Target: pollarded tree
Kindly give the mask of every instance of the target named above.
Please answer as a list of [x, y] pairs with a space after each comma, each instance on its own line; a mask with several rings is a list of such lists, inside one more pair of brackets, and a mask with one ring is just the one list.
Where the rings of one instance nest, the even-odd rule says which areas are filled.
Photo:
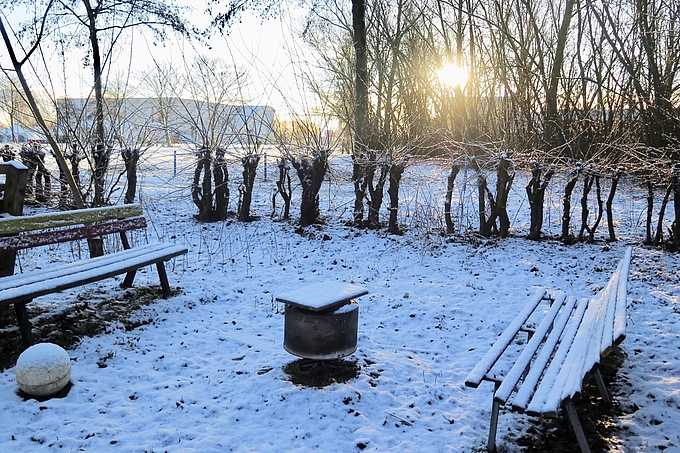
[[238, 142], [238, 130], [240, 126], [239, 105], [235, 104], [240, 76], [239, 70], [221, 60], [199, 55], [193, 62], [185, 62], [185, 70], [181, 76], [182, 84], [177, 87], [170, 110], [179, 118], [191, 127], [192, 136], [184, 139], [192, 140], [197, 147], [197, 160], [192, 187], [192, 198], [199, 211], [197, 218], [202, 221], [226, 220], [229, 197], [226, 155], [228, 149]]
[[500, 153], [496, 167], [496, 190], [495, 195], [488, 187], [486, 171], [480, 167], [478, 159], [472, 159], [472, 164], [477, 173], [479, 213], [479, 233], [485, 237], [498, 236], [504, 238], [509, 236], [510, 222], [507, 210], [507, 205], [511, 187], [514, 181], [515, 173], [513, 168], [514, 164], [506, 153]]
[[[329, 123], [322, 115], [317, 116], [316, 121], [298, 117], [276, 127], [275, 142], [285, 161], [290, 162], [297, 174], [302, 191], [300, 201], [300, 215], [299, 222], [302, 227], [320, 223], [319, 194], [329, 168], [329, 159], [333, 150], [338, 147], [338, 136], [328, 131]], [[290, 191], [286, 194], [290, 198]], [[279, 191], [281, 187], [279, 182]]]
[[544, 204], [545, 192], [554, 173], [554, 169], [550, 168], [546, 170], [539, 162], [533, 161], [531, 164], [531, 173], [532, 177], [526, 187], [526, 191], [528, 198], [531, 211], [530, 231], [529, 236], [530, 240], [537, 240], [541, 239], [543, 220]]
[[257, 168], [261, 159], [265, 152], [265, 145], [273, 139], [274, 131], [274, 112], [272, 108], [267, 106], [254, 106], [242, 104], [236, 106], [232, 132], [234, 136], [235, 144], [230, 150], [241, 163], [243, 168], [243, 177], [239, 189], [238, 221], [248, 222], [257, 218], [251, 214], [252, 198]]

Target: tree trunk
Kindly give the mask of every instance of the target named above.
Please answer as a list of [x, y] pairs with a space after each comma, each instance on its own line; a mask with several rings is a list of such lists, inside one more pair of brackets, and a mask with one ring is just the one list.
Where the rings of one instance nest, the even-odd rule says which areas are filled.
[[589, 193], [592, 187], [594, 180], [593, 176], [585, 174], [584, 179], [584, 186], [581, 201], [581, 207], [582, 211], [581, 216], [581, 226], [578, 237], [579, 242], [583, 241], [584, 234], [588, 228], [588, 218], [589, 214], [588, 205], [588, 199]]
[[613, 202], [616, 192], [620, 178], [622, 175], [621, 171], [617, 171], [613, 177], [608, 198], [606, 203], [607, 221], [608, 223], [609, 241], [612, 242], [618, 241], [617, 240], [615, 233], [613, 211]]
[[674, 189], [674, 220], [672, 229], [673, 237], [673, 242], [674, 250], [676, 251], [680, 250], [680, 166], [676, 164], [674, 167], [673, 185]]
[[97, 16], [100, 5], [93, 7], [89, 0], [82, 0], [88, 16], [88, 21], [89, 39], [91, 47], [92, 57], [92, 66], [94, 81], [95, 107], [95, 143], [93, 144], [94, 188], [95, 189], [93, 202], [95, 207], [104, 205], [105, 201], [105, 193], [104, 189], [105, 183], [105, 178], [108, 168], [111, 150], [107, 143], [105, 131], [104, 116], [104, 109], [101, 53], [98, 39]]
[[526, 187], [531, 213], [530, 229], [529, 238], [532, 240], [540, 241], [543, 221], [544, 203], [545, 191], [554, 173], [552, 169], [547, 171], [542, 181], [542, 167], [536, 163], [532, 169], [532, 178]]
[[366, 170], [368, 166], [366, 162], [367, 158], [366, 153], [360, 152], [356, 148], [352, 155], [353, 167], [353, 174], [352, 178], [353, 182], [355, 199], [354, 203], [353, 218], [353, 224], [356, 226], [361, 226], [363, 222], [364, 212], [364, 200], [366, 196], [367, 184]]
[[293, 167], [296, 169], [302, 188], [300, 218], [300, 225], [304, 227], [313, 224], [318, 223], [320, 214], [319, 207], [319, 193], [328, 168], [328, 150], [320, 150], [315, 152], [311, 158], [306, 157], [291, 160]]
[[122, 153], [122, 157], [124, 161], [127, 178], [127, 188], [124, 199], [124, 204], [133, 204], [135, 199], [137, 184], [137, 165], [139, 158], [139, 150], [127, 148]]
[[390, 168], [389, 185], [388, 192], [390, 199], [390, 209], [388, 229], [388, 233], [399, 235], [403, 234], [398, 225], [399, 188], [402, 176], [407, 162], [403, 161], [393, 163]]
[[249, 155], [242, 158], [243, 170], [243, 181], [240, 190], [241, 198], [239, 206], [238, 219], [240, 221], [247, 222], [253, 220], [253, 218], [250, 213], [254, 183], [256, 174], [256, 170], [260, 159], [260, 155]]
[[674, 182], [672, 180], [668, 185], [666, 192], [661, 204], [660, 209], [657, 225], [656, 232], [654, 239], [653, 246], [659, 246], [663, 241], [663, 222], [665, 217], [665, 213], [671, 194], [673, 191]]
[[444, 210], [446, 227], [449, 235], [454, 233], [455, 229], [451, 214], [453, 191], [455, 180], [461, 168], [459, 164], [453, 164], [447, 180], [447, 188], [445, 198]]
[[510, 167], [511, 163], [506, 157], [502, 156], [499, 162], [497, 170], [496, 198], [493, 204], [492, 213], [490, 220], [491, 226], [495, 225], [497, 218], [499, 223], [497, 230], [500, 237], [504, 238], [509, 235], [510, 222], [507, 210], [507, 205], [509, 197], [509, 193], [514, 179], [514, 174], [510, 174]]
[[212, 207], [213, 203], [212, 194], [212, 187], [210, 175], [211, 157], [210, 149], [206, 147], [202, 147], [198, 152], [197, 166], [194, 172], [194, 177], [191, 189], [192, 199], [199, 211], [196, 220], [208, 222], [213, 220], [213, 212]]
[[652, 220], [653, 216], [654, 196], [654, 184], [650, 175], [647, 180], [647, 204], [646, 223], [645, 221], [646, 229], [646, 235], [644, 244], [649, 245], [653, 243], [652, 236]]
[[[492, 221], [495, 203], [492, 195], [488, 188], [487, 181], [476, 159], [472, 158], [471, 163], [474, 167], [477, 173], [478, 201], [479, 229], [479, 234], [487, 238], [492, 236], [494, 220]], [[489, 213], [487, 216], [487, 205], [486, 207], [487, 196], [490, 206]]]
[[594, 239], [595, 233], [601, 221], [603, 214], [603, 202], [601, 194], [600, 176], [595, 174], [596, 195], [598, 210], [598, 214], [596, 220], [593, 225], [589, 229], [589, 234], [588, 243], [594, 243]]
[[273, 198], [274, 212], [276, 211], [275, 201], [277, 194], [280, 194], [284, 202], [284, 212], [281, 220], [288, 220], [290, 217], [290, 210], [292, 194], [292, 189], [291, 178], [289, 172], [289, 168], [285, 158], [280, 158], [277, 165], [279, 169], [279, 177], [276, 183], [277, 185], [277, 190], [274, 194]]
[[[380, 225], [379, 214], [380, 216], [380, 210], [384, 196], [384, 188], [389, 172], [389, 164], [382, 159], [377, 163], [374, 156], [367, 172], [367, 185], [370, 196], [368, 218], [368, 227], [372, 229], [377, 229]], [[377, 181], [374, 179], [377, 173]]]
[[567, 43], [568, 34], [574, 7], [575, 0], [566, 0], [565, 5], [564, 13], [558, 34], [555, 49], [555, 55], [545, 98], [546, 106], [546, 122], [545, 126], [546, 136], [545, 140], [546, 144], [546, 151], [563, 145], [564, 141], [561, 123], [558, 117], [557, 94], [559, 90], [559, 83], [562, 79], [561, 75], [564, 63], [564, 55]]
[[[477, 177], [478, 191], [478, 200], [479, 222], [479, 233], [484, 237], [491, 237], [492, 233], [492, 223], [488, 217], [487, 219], [486, 206], [486, 198], [488, 191], [486, 178], [479, 172]], [[493, 207], [493, 201], [490, 196], [490, 201]]]
[[[578, 238], [579, 241], [583, 241], [585, 237], [583, 233], [588, 232], [587, 243], [594, 243], [594, 236], [603, 214], [603, 203], [601, 193], [600, 176], [596, 174], [592, 175], [585, 175], [584, 180], [584, 187], [581, 201], [582, 211], [582, 223]], [[589, 226], [588, 221], [589, 214], [588, 199], [593, 183], [595, 183], [596, 189], [596, 198], [598, 209], [598, 214], [595, 221], [592, 226]]]
[[366, 190], [365, 172], [366, 168], [363, 163], [368, 146], [368, 87], [367, 40], [365, 18], [366, 5], [365, 0], [352, 0], [352, 24], [354, 33], [353, 40], [355, 55], [355, 84], [354, 117], [353, 176], [355, 196], [353, 219], [354, 225], [361, 225], [364, 212], [363, 206]]
[[226, 220], [228, 215], [228, 207], [230, 194], [228, 185], [229, 179], [227, 164], [225, 157], [224, 158], [225, 153], [224, 149], [218, 148], [216, 151], [216, 156], [213, 165], [213, 177], [215, 188], [215, 220]]

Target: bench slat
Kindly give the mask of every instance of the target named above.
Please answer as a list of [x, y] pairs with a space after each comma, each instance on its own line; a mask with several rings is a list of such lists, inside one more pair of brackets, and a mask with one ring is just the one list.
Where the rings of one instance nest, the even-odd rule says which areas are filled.
[[553, 325], [555, 319], [562, 309], [566, 298], [566, 294], [562, 294], [557, 297], [537, 328], [531, 338], [524, 347], [519, 356], [507, 374], [503, 377], [503, 381], [496, 391], [494, 395], [495, 400], [503, 404], [508, 400], [513, 391], [525, 372], [535, 354], [543, 343], [546, 336]]
[[580, 392], [585, 375], [599, 362], [602, 338], [604, 327], [602, 320], [606, 307], [606, 299], [590, 299], [585, 314], [556, 381], [553, 386], [546, 401], [546, 408], [558, 407], [565, 399], [573, 397]]
[[28, 216], [7, 216], [0, 218], [0, 235], [6, 235], [17, 234], [23, 232], [39, 230], [51, 228], [64, 227], [81, 224], [94, 223], [107, 220], [111, 220], [143, 216], [142, 209], [139, 204], [130, 204], [128, 205], [122, 205], [67, 211], [39, 214]]
[[532, 414], [553, 413], [557, 411], [558, 406], [547, 406], [546, 402], [553, 386], [559, 375], [560, 370], [570, 350], [572, 342], [578, 331], [579, 326], [584, 315], [588, 305], [588, 299], [583, 298], [578, 301], [576, 309], [572, 317], [568, 322], [566, 329], [548, 367], [545, 371], [535, 392], [530, 402], [526, 407], [526, 412]]
[[76, 287], [125, 273], [162, 261], [166, 261], [189, 251], [185, 246], [154, 243], [146, 246], [138, 247], [91, 259], [83, 260], [45, 272], [39, 270], [2, 278], [3, 287], [0, 291], [0, 305], [5, 305]]
[[578, 299], [573, 296], [569, 296], [564, 304], [563, 308], [555, 322], [553, 328], [536, 358], [532, 364], [530, 369], [511, 401], [513, 409], [522, 411], [526, 409], [529, 402], [532, 397], [541, 377], [554, 354], [555, 350], [564, 334], [564, 330], [567, 323], [572, 318], [572, 313], [577, 307]]
[[493, 345], [477, 364], [473, 370], [471, 371], [466, 379], [465, 385], [469, 387], [477, 388], [485, 377], [490, 371], [503, 353], [513, 340], [523, 325], [546, 295], [547, 291], [546, 288], [540, 288], [511, 323], [498, 338]]
[[96, 237], [114, 233], [146, 228], [147, 225], [145, 217], [135, 217], [128, 219], [118, 220], [88, 225], [83, 227], [72, 227], [59, 230], [44, 232], [21, 234], [17, 236], [11, 236], [0, 239], [0, 252], [18, 251], [24, 249], [58, 243], [74, 241], [92, 237]]
[[628, 247], [620, 264], [620, 273], [621, 277], [617, 289], [617, 298], [613, 334], [613, 343], [616, 345], [620, 344], [625, 338], [626, 334], [626, 321], [627, 299], [628, 278], [632, 256], [632, 247]]
[[121, 259], [121, 256], [132, 257], [164, 249], [169, 245], [158, 242], [140, 246], [90, 259], [81, 259], [70, 262], [64, 262], [56, 263], [45, 269], [37, 269], [27, 272], [10, 276], [4, 277], [0, 280], [2, 286], [0, 289], [0, 301], [2, 295], [9, 289], [40, 282], [71, 273], [76, 273], [91, 267], [90, 261], [94, 261], [98, 265], [104, 266], [117, 261]]

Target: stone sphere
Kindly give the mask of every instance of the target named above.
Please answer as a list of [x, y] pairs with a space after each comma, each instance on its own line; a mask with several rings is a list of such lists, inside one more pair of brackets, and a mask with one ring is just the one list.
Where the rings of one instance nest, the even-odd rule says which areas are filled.
[[27, 349], [19, 356], [15, 369], [16, 382], [21, 390], [34, 397], [43, 397], [52, 395], [63, 389], [70, 380], [71, 372], [71, 366], [69, 357], [66, 351], [58, 345], [50, 343], [41, 343], [32, 346]]

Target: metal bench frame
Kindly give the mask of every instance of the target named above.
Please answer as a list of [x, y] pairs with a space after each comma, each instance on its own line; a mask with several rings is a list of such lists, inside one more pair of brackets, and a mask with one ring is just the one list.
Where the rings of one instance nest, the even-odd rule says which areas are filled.
[[[590, 453], [587, 440], [574, 406], [574, 402], [582, 391], [584, 378], [593, 376], [605, 404], [610, 401], [599, 367], [600, 361], [624, 340], [626, 333], [627, 282], [632, 252], [629, 246], [607, 286], [595, 297], [579, 299], [562, 292], [540, 289], [500, 336], [467, 377], [465, 384], [476, 389], [483, 380], [494, 382], [494, 392], [487, 448], [489, 452], [495, 452], [496, 435], [500, 406], [509, 406], [511, 410], [528, 414], [555, 416], [560, 406], [566, 410], [582, 452]], [[528, 340], [508, 371], [503, 373], [497, 365], [517, 336], [521, 331], [528, 332]]]

